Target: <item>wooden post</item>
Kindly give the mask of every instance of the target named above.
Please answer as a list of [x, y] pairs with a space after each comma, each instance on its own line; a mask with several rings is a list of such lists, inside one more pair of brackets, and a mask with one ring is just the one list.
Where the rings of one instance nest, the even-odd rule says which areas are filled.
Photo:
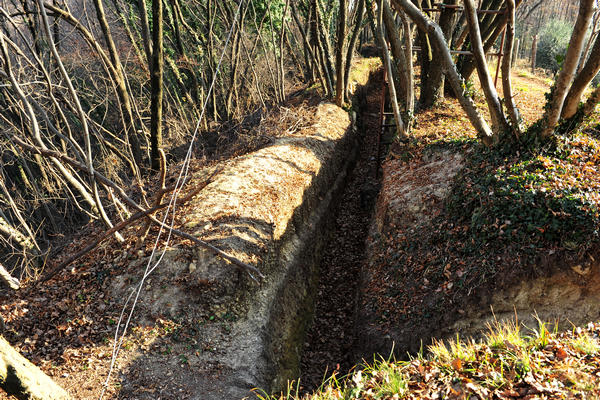
[[[381, 139], [385, 130], [384, 123], [385, 125], [385, 105], [386, 95], [388, 87], [386, 83], [387, 83], [387, 70], [385, 67], [383, 70], [383, 76], [381, 92], [380, 103], [379, 123], [379, 127], [377, 135], [377, 156], [378, 161], [381, 153]], [[379, 179], [379, 168], [375, 168], [375, 179]]]
[[497, 66], [495, 75], [494, 86], [497, 87], [497, 82], [499, 74], [501, 62], [502, 60], [504, 48], [504, 44], [506, 36], [506, 28], [504, 28], [502, 37], [499, 51], [497, 55]]
[[534, 72], [535, 70], [536, 63], [537, 43], [538, 36], [536, 35], [534, 35], [532, 44], [531, 55], [531, 71]]
[[517, 39], [515, 42], [515, 45], [513, 55], [511, 68], [512, 66], [513, 68], [519, 56], [520, 40], [521, 39]]

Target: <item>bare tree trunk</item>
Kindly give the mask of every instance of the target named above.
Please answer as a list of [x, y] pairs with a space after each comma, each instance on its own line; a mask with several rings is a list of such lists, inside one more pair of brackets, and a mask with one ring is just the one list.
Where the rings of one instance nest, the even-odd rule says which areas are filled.
[[[297, 9], [294, 0], [291, 3], [291, 8], [292, 16], [294, 20], [301, 35], [307, 57], [310, 61], [315, 67], [316, 72], [319, 79], [323, 88], [325, 88], [325, 81], [322, 73], [319, 67], [319, 64], [314, 53], [309, 39], [305, 30], [300, 21]], [[310, 69], [310, 66], [307, 65], [307, 68]]]
[[567, 119], [571, 118], [577, 111], [583, 93], [590, 83], [600, 70], [600, 35], [597, 35], [589, 57], [581, 70], [576, 76], [570, 89], [565, 99], [564, 105], [561, 118]]
[[[47, 149], [39, 132], [39, 125], [31, 104], [27, 99], [25, 95], [20, 88], [10, 69], [10, 64], [5, 62], [6, 75], [10, 79], [13, 89], [17, 94], [22, 103], [22, 107], [28, 118], [34, 140], [42, 149]], [[61, 173], [65, 180], [75, 188], [81, 197], [92, 209], [95, 214], [97, 213], [95, 200], [83, 184], [55, 157], [50, 157], [50, 161], [57, 169]], [[4, 45], [3, 35], [0, 32], [0, 51], [1, 49], [6, 60], [9, 55]], [[41, 165], [41, 159], [37, 161]], [[47, 180], [47, 176], [43, 179]], [[41, 168], [43, 173], [43, 168]]]
[[458, 24], [459, 28], [456, 35], [455, 34], [453, 38], [452, 45], [455, 49], [461, 49], [466, 41], [468, 34], [468, 27], [466, 23], [466, 18], [463, 12], [459, 18]]
[[358, 0], [358, 4], [356, 10], [356, 19], [352, 34], [347, 50], [345, 66], [344, 77], [344, 91], [347, 97], [348, 93], [349, 77], [352, 64], [353, 57], [358, 37], [362, 29], [362, 23], [365, 10], [365, 0]]
[[[26, 177], [27, 176], [34, 176], [29, 166], [27, 161], [24, 159], [23, 155], [19, 153], [15, 147], [11, 143], [10, 147], [13, 154], [15, 158], [19, 159], [19, 163], [23, 168], [23, 174], [27, 173]], [[51, 211], [47, 202], [43, 201], [42, 204], [46, 217], [49, 221], [52, 226], [53, 232], [58, 232], [58, 226], [55, 219], [55, 215]], [[43, 197], [41, 189], [36, 179], [32, 179], [28, 181], [34, 193], [34, 197], [39, 198]]]
[[20, 289], [20, 283], [18, 279], [13, 277], [6, 269], [5, 267], [0, 264], [0, 277], [11, 289], [16, 290]]
[[[280, 63], [278, 59], [277, 53], [277, 49], [275, 35], [275, 29], [273, 23], [273, 19], [270, 5], [267, 5], [266, 8], [269, 19], [271, 38], [271, 46], [275, 65], [276, 75], [277, 81], [275, 87], [276, 96], [278, 101], [284, 101], [284, 93], [282, 93], [281, 89], [283, 86], [282, 81], [283, 79], [282, 72], [279, 67]], [[265, 57], [269, 58], [268, 57], [267, 52], [265, 52]], [[280, 54], [280, 57], [283, 57], [283, 54]]]
[[[216, 68], [215, 64], [216, 62], [214, 39], [215, 35], [213, 29], [216, 17], [216, 7], [213, 0], [208, 0], [206, 8], [207, 31], [206, 35], [208, 39], [207, 43], [208, 67], [210, 74], [208, 81], [211, 81], [216, 78], [214, 77]], [[216, 90], [212, 90], [210, 94], [211, 98], [213, 119], [218, 120], [219, 116], [217, 104], [217, 97]], [[258, 29], [258, 33], [260, 36], [260, 29]]]
[[[507, 16], [505, 15], [498, 15], [488, 27], [486, 32], [481, 33], [484, 53], [488, 54], [498, 38], [503, 32], [507, 22]], [[462, 64], [460, 71], [462, 76], [466, 79], [469, 79], [475, 69], [476, 69], [474, 59], [468, 57]], [[517, 7], [521, 4], [522, 0], [515, 0], [515, 7]]]
[[[172, 227], [167, 224], [160, 221], [150, 213], [128, 196], [120, 186], [95, 170], [94, 171], [94, 177], [105, 186], [113, 189], [118, 196], [134, 209], [141, 212], [141, 217], [147, 216], [155, 223], [176, 235], [190, 240], [194, 243], [199, 245], [207, 249], [217, 255], [229, 261], [237, 267], [255, 274], [261, 279], [265, 278], [258, 269], [242, 262], [210, 244], [198, 239], [192, 235], [186, 233]], [[13, 134], [12, 140], [23, 149], [32, 153], [59, 159], [69, 165], [80, 170], [87, 171], [87, 167], [83, 164], [59, 152], [35, 146], [24, 141], [19, 137]], [[110, 229], [109, 232], [114, 233], [123, 224], [120, 224], [115, 227]], [[257, 279], [252, 276], [255, 281]]]
[[241, 43], [247, 58], [249, 67], [252, 72], [253, 76], [253, 82], [255, 82], [258, 96], [263, 108], [266, 108], [266, 104], [261, 89], [256, 71], [253, 64], [254, 60], [252, 60], [251, 55], [248, 50], [246, 46], [245, 42], [242, 38]]
[[378, 17], [377, 21], [378, 27], [377, 32], [379, 36], [379, 42], [381, 49], [383, 59], [387, 73], [390, 99], [392, 103], [395, 121], [396, 122], [397, 134], [400, 138], [404, 139], [406, 136], [405, 128], [399, 108], [395, 86], [393, 73], [387, 44], [385, 38], [383, 17], [384, 3], [385, 0], [379, 0], [378, 9]]
[[393, 5], [400, 11], [404, 11], [415, 23], [421, 30], [429, 33], [435, 48], [439, 53], [439, 60], [443, 66], [445, 74], [460, 103], [483, 142], [487, 145], [492, 145], [494, 135], [487, 124], [478, 111], [472, 99], [464, 94], [464, 81], [457, 71], [448, 47], [440, 28], [435, 23], [424, 16], [416, 6], [407, 0], [393, 0]]
[[543, 3], [546, 1], [544, 0], [537, 0], [537, 3], [532, 3], [534, 4], [528, 7], [530, 8], [524, 8], [522, 13], [525, 15], [518, 15], [519, 20], [524, 20], [528, 19], [531, 14]]
[[334, 64], [332, 60], [333, 54], [331, 50], [331, 44], [330, 44], [328, 31], [324, 23], [322, 13], [321, 15], [319, 4], [320, 0], [315, 0], [316, 25], [320, 40], [321, 45], [323, 49], [323, 54], [325, 63], [327, 67], [328, 73], [331, 78], [333, 84], [333, 76], [335, 72], [334, 68]]
[[0, 215], [0, 234], [11, 243], [15, 243], [29, 256], [34, 256], [38, 254], [37, 249], [36, 251], [37, 243], [36, 242], [22, 233], [17, 229], [8, 221]]
[[470, 33], [470, 39], [473, 55], [482, 89], [485, 95], [487, 104], [490, 112], [492, 123], [492, 128], [495, 134], [498, 134], [509, 129], [508, 123], [503, 113], [502, 106], [488, 69], [481, 39], [476, 10], [476, 4], [471, 0], [464, 0], [466, 15]]
[[139, 176], [138, 166], [141, 161], [141, 154], [139, 142], [133, 131], [129, 136], [131, 129], [135, 130], [132, 113], [132, 104], [122, 72], [122, 66], [120, 62], [116, 66], [106, 54], [100, 45], [93, 36], [91, 32], [84, 27], [83, 24], [67, 11], [56, 7], [48, 3], [44, 3], [44, 6], [55, 14], [59, 16], [66, 22], [75, 28], [82, 36], [91, 48], [95, 50], [102, 59], [106, 71], [115, 84], [115, 92], [121, 104], [124, 119], [123, 124], [130, 146], [130, 150], [135, 161], [135, 168], [132, 172], [137, 176]]
[[[258, 40], [260, 43], [262, 48], [265, 55], [266, 64], [270, 74], [273, 85], [273, 87], [277, 101], [281, 100], [280, 99], [280, 87], [279, 83], [274, 74], [268, 54], [269, 53], [267, 49], [261, 33], [264, 19], [264, 17], [260, 24], [260, 27], [257, 27]], [[255, 25], [256, 27], [256, 22], [257, 14], [256, 10], [254, 6], [254, 2], [249, 3], [253, 8]], [[268, 14], [270, 13], [265, 13], [265, 18]], [[273, 41], [274, 44], [274, 38]]]
[[21, 229], [23, 229], [27, 234], [28, 238], [23, 235], [23, 236], [19, 242], [28, 246], [23, 248], [31, 255], [36, 256], [40, 254], [41, 250], [36, 240], [36, 238], [32, 230], [22, 214], [5, 184], [6, 178], [3, 173], [0, 172], [0, 190], [2, 191], [4, 199], [9, 204], [13, 214], [16, 218]]
[[[181, 33], [181, 27], [179, 21], [179, 14], [176, 9], [176, 6], [172, 0], [167, 3], [171, 9], [171, 13], [166, 14], [170, 15], [169, 22], [171, 24], [175, 38], [175, 44], [176, 50], [179, 55], [185, 55], [185, 49], [184, 44]], [[167, 9], [166, 4], [164, 4], [162, 8]]]
[[[287, 33], [286, 30], [287, 23], [286, 22], [289, 5], [290, 0], [286, 0], [283, 13], [281, 24], [280, 33], [279, 56], [279, 66], [281, 78], [281, 89], [282, 97], [285, 101], [285, 80], [284, 57], [284, 41], [286, 38]], [[293, 55], [293, 52], [289, 53]]]
[[536, 63], [537, 47], [537, 40], [538, 36], [534, 35], [532, 44], [530, 60], [531, 66], [531, 73], [535, 72]]
[[[289, 55], [291, 56], [292, 60], [298, 71], [303, 71], [303, 67], [296, 53], [299, 52], [298, 47], [298, 43], [296, 38], [291, 31], [290, 24], [286, 19], [285, 24], [286, 24], [285, 37], [285, 46], [287, 50]], [[290, 39], [290, 34], [294, 40], [295, 47], [292, 45], [292, 41]]]
[[[483, 14], [483, 18], [481, 18], [480, 26], [481, 38], [482, 44], [483, 42], [484, 46], [498, 26], [502, 28], [499, 29], [503, 30], [507, 20], [506, 15], [502, 14]], [[481, 9], [500, 10], [504, 0], [492, 0], [490, 4], [484, 7], [480, 7]]]
[[519, 58], [520, 46], [520, 39], [517, 39], [515, 43], [514, 48], [512, 55], [512, 61], [511, 68], [514, 68], [515, 63], [517, 62]]
[[576, 72], [578, 74], [581, 72], [584, 66], [588, 59], [592, 45], [595, 41], [598, 35], [598, 24], [600, 17], [600, 13], [597, 9], [593, 15], [591, 26], [591, 32], [589, 36], [586, 41], [586, 43], [581, 55], [580, 62], [578, 65]]
[[[113, 0], [113, 4], [116, 12], [124, 28], [140, 64], [144, 69], [148, 70], [149, 66], [147, 58], [145, 59], [141, 52], [136, 39], [133, 32], [132, 32], [130, 24], [119, 3], [119, 0]], [[54, 2], [54, 6], [56, 6], [56, 2]]]
[[336, 89], [335, 104], [341, 107], [343, 105], [345, 97], [344, 88], [344, 69], [343, 65], [344, 59], [344, 50], [346, 31], [347, 0], [339, 0], [339, 9], [338, 24], [336, 46], [336, 62], [335, 66], [336, 72]]
[[[452, 43], [454, 30], [458, 19], [458, 16], [455, 9], [449, 8], [443, 8], [439, 18], [439, 24], [447, 43], [450, 48]], [[444, 75], [442, 74], [439, 85], [438, 94], [439, 98], [443, 98], [445, 90], [444, 83]], [[447, 0], [445, 4], [457, 6], [458, 4], [458, 0]]]
[[[427, 78], [421, 88], [422, 92], [419, 101], [419, 107], [427, 109], [431, 107], [444, 97], [444, 76], [441, 64], [437, 63], [434, 56], [433, 61], [428, 64], [427, 73]], [[455, 9], [444, 8], [441, 13], [439, 19], [439, 25], [441, 30], [448, 45], [450, 45], [452, 37], [452, 31], [454, 27]], [[449, 5], [455, 5], [458, 0], [451, 0], [444, 2]]]
[[140, 145], [137, 139], [136, 132], [131, 103], [131, 99], [125, 83], [125, 78], [122, 65], [112, 36], [109, 24], [107, 20], [103, 6], [102, 0], [94, 0], [98, 20], [100, 24], [108, 50], [116, 75], [113, 77], [121, 103], [123, 109], [125, 134], [130, 144], [132, 155], [138, 168], [141, 166], [141, 150]]
[[507, 0], [507, 4], [508, 22], [506, 28], [506, 34], [504, 52], [504, 56], [502, 66], [502, 80], [504, 100], [513, 128], [518, 136], [521, 132], [521, 127], [519, 111], [514, 101], [511, 82], [511, 71], [513, 52], [515, 28], [514, 24], [515, 18], [515, 5], [514, 0]]
[[599, 84], [590, 95], [582, 107], [581, 114], [585, 116], [591, 114], [592, 112], [595, 108], [598, 103], [600, 103], [600, 86]]
[[[245, 10], [239, 14], [239, 21], [233, 22], [238, 26], [232, 38], [231, 55], [230, 82], [230, 86], [228, 90], [225, 104], [227, 113], [230, 118], [235, 116], [233, 109], [233, 105], [234, 93], [237, 99], [237, 92], [241, 50], [241, 45], [245, 13], [248, 8], [245, 8]], [[277, 66], [283, 71], [283, 67], [278, 62]], [[279, 90], [281, 90], [281, 86]]]
[[[59, 48], [60, 38], [60, 20], [58, 17], [54, 17], [53, 20], [53, 38], [56, 46]], [[53, 0], [53, 3], [56, 7], [57, 3], [57, 0]]]
[[[420, 89], [420, 93], [418, 105], [420, 109], [427, 109], [435, 104], [435, 100], [430, 83], [430, 73], [432, 69], [433, 54], [434, 54], [429, 36], [426, 32], [421, 30], [417, 25], [417, 31], [416, 40], [421, 49], [421, 51], [417, 53], [417, 57], [420, 67], [420, 72], [421, 78], [419, 83]], [[418, 1], [419, 6], [421, 9], [421, 1]], [[429, 17], [424, 12], [423, 15]]]
[[67, 392], [59, 386], [49, 377], [17, 352], [4, 338], [0, 337], [0, 387], [9, 394], [14, 396], [18, 399], [37, 400], [65, 400], [71, 398]]
[[[92, 207], [95, 212], [109, 228], [112, 228], [112, 224], [106, 213], [100, 200], [98, 191], [94, 176], [94, 169], [92, 161], [91, 145], [87, 117], [83, 111], [81, 104], [73, 86], [70, 78], [61, 60], [53, 41], [48, 18], [42, 0], [38, 0], [38, 4], [46, 36], [53, 56], [59, 68], [60, 74], [64, 81], [75, 105], [75, 110], [82, 125], [83, 135], [85, 143], [85, 160], [87, 171], [91, 181], [93, 193], [93, 199], [82, 184], [70, 174], [68, 170], [55, 158], [51, 159], [68, 181], [75, 186]], [[46, 148], [41, 137], [37, 118], [30, 103], [18, 84], [11, 69], [11, 65], [7, 47], [1, 32], [0, 34], [0, 47], [4, 60], [6, 75], [10, 79], [12, 87], [19, 97], [22, 103], [31, 124], [35, 139], [41, 147]], [[115, 235], [119, 241], [123, 241], [122, 236], [117, 232]]]
[[405, 49], [406, 71], [407, 72], [406, 79], [407, 84], [406, 93], [406, 102], [407, 124], [407, 131], [410, 132], [412, 121], [414, 114], [415, 101], [414, 84], [413, 51], [412, 53], [413, 31], [411, 25], [406, 13], [400, 11], [399, 13], [402, 20], [405, 40]]
[[143, 45], [147, 60], [147, 65], [151, 67], [152, 63], [151, 56], [152, 58], [152, 45], [150, 35], [149, 23], [148, 18], [146, 7], [146, 0], [137, 0], [136, 4], [138, 8], [138, 10], [140, 17], [141, 29]]
[[331, 64], [329, 50], [324, 34], [321, 33], [321, 20], [319, 6], [317, 0], [312, 0], [311, 5], [312, 17], [310, 21], [311, 31], [311, 37], [314, 42], [314, 48], [324, 74], [327, 85], [326, 90], [329, 95], [333, 95], [333, 68]]
[[387, 37], [389, 40], [390, 47], [398, 72], [398, 92], [407, 90], [406, 72], [406, 63], [404, 50], [401, 41], [401, 37], [396, 25], [396, 22], [393, 14], [388, 2], [384, 0], [383, 7], [383, 22], [387, 32]]
[[581, 0], [577, 20], [571, 38], [562, 68], [553, 87], [552, 97], [550, 101], [548, 110], [543, 117], [543, 125], [541, 133], [541, 137], [549, 137], [558, 123], [560, 117], [567, 91], [572, 80], [579, 61], [586, 33], [590, 23], [594, 8], [595, 0]]
[[163, 42], [163, 7], [162, 0], [152, 0], [152, 38], [153, 44], [151, 76], [151, 131], [150, 135], [151, 149], [151, 166], [153, 170], [158, 171], [161, 163], [160, 150], [162, 146], [162, 116], [163, 86], [163, 72], [164, 64], [163, 55], [164, 51]]

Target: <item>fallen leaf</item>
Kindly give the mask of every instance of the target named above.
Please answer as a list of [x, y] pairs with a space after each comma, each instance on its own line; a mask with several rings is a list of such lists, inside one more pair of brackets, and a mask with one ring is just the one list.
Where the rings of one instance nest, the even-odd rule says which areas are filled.
[[462, 370], [462, 360], [459, 358], [455, 358], [457, 359], [453, 360], [451, 364], [454, 369], [458, 370]]
[[567, 352], [564, 349], [560, 348], [556, 351], [556, 355], [557, 359], [561, 361], [567, 358], [568, 356]]

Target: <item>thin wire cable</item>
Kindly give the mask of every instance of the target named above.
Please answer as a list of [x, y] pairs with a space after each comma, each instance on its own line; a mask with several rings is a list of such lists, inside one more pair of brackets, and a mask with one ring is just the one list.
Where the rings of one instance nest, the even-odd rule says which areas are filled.
[[[197, 136], [201, 122], [206, 110], [210, 96], [215, 85], [225, 55], [231, 38], [236, 26], [241, 8], [245, 0], [241, 0], [238, 6], [235, 16], [222, 52], [210, 86], [205, 99], [200, 115], [198, 119], [181, 169], [163, 219], [143, 276], [137, 286], [137, 289], [133, 288], [122, 309], [116, 329], [110, 368], [101, 393], [99, 399], [102, 400], [108, 386], [115, 364], [140, 295], [146, 278], [157, 268], [166, 253], [173, 229], [178, 195], [188, 179], [189, 169], [193, 146]], [[158, 249], [158, 244], [163, 233], [170, 210], [172, 217], [167, 237], [162, 251], [156, 262], [151, 266], [155, 255]], [[128, 305], [135, 293], [135, 296], [121, 333], [119, 333]]]

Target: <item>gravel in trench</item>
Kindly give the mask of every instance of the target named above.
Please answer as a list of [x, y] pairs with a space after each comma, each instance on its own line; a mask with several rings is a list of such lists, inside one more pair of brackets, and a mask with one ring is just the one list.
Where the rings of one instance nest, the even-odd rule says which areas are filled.
[[358, 145], [359, 151], [355, 167], [351, 172], [345, 189], [339, 201], [332, 234], [323, 254], [313, 323], [308, 329], [301, 360], [301, 371], [300, 382], [303, 394], [319, 387], [326, 372], [328, 377], [335, 369], [344, 376], [358, 360], [353, 360], [355, 310], [360, 271], [365, 260], [365, 241], [367, 237], [373, 207], [376, 197], [377, 181], [375, 175], [378, 167], [377, 148], [378, 118], [382, 76], [380, 71], [370, 80], [366, 102], [360, 111], [362, 138]]

